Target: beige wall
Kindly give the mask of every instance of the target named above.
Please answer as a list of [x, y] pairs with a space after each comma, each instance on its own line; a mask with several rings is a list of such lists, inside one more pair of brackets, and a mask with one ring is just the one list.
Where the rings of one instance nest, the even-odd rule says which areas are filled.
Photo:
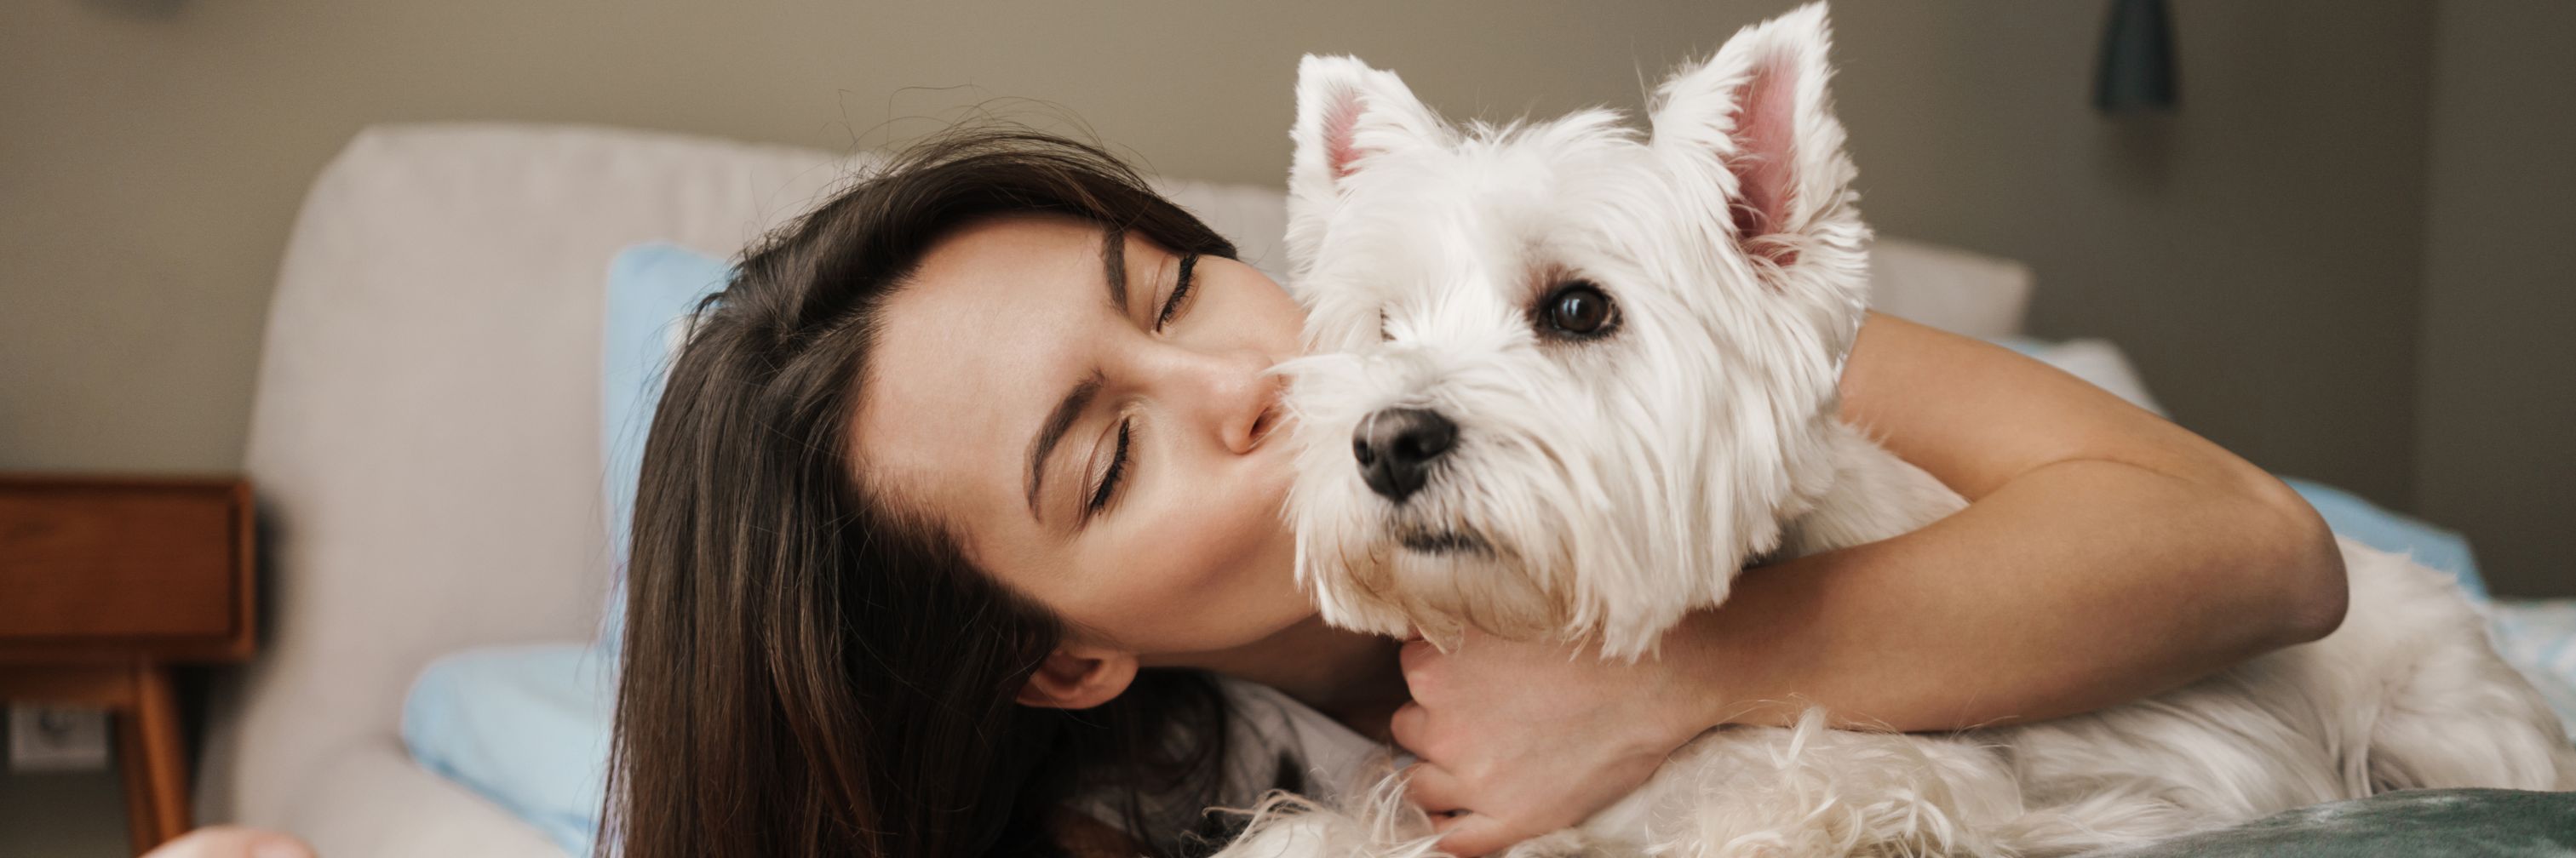
[[[609, 123], [841, 149], [927, 128], [928, 123], [881, 124], [1002, 95], [1054, 101], [1168, 174], [1274, 184], [1284, 173], [1293, 62], [1300, 51], [1355, 51], [1408, 70], [1428, 97], [1453, 108], [1561, 110], [1595, 100], [1637, 101], [1635, 68], [1660, 68], [1724, 31], [1676, 26], [1667, 4], [1611, 5], [1606, 13], [1551, 0], [1393, 4], [665, 2], [531, 3], [508, 0], [189, 2], [182, 0], [29, 0], [0, 5], [0, 259], [0, 468], [226, 469], [239, 464], [266, 296], [301, 189], [357, 128], [381, 121], [471, 119]], [[1754, 3], [1726, 19], [1733, 23], [1775, 3]]]
[[[223, 469], [239, 465], [266, 295], [301, 188], [343, 141], [369, 122], [451, 119], [598, 122], [836, 148], [882, 143], [930, 123], [883, 123], [1000, 95], [1042, 99], [1069, 109], [1164, 173], [1270, 183], [1282, 173], [1293, 58], [1302, 51], [1352, 51], [1400, 71], [1437, 107], [1495, 117], [1602, 102], [1634, 107], [1643, 80], [1785, 2], [1153, 2], [1033, 3], [680, 2], [23, 0], [0, 8], [0, 326], [0, 468]], [[2063, 0], [1991, 0], [1973, 3], [1844, 2], [1839, 10], [1842, 104], [1861, 166], [1866, 210], [1884, 229], [2028, 259], [2041, 276], [2034, 323], [2043, 335], [2109, 335], [2131, 350], [2181, 421], [2269, 467], [2348, 485], [2390, 505], [2411, 506], [2419, 479], [2440, 510], [2473, 511], [2440, 456], [2417, 457], [2416, 388], [2473, 375], [2488, 304], [2432, 301], [2441, 329], [2418, 373], [2431, 7], [2411, 2], [2177, 2], [2185, 109], [2158, 122], [2108, 122], [2085, 105], [2104, 3]], [[2490, 443], [2431, 420], [2420, 431], [2449, 447]], [[2437, 284], [2463, 277], [2437, 257]]]
[[1858, 5], [1846, 18], [1844, 114], [1852, 128], [1868, 212], [1883, 231], [1940, 240], [2030, 261], [2038, 278], [2031, 325], [2044, 336], [2104, 335], [2125, 347], [2179, 421], [2272, 469], [2348, 486], [2386, 504], [2405, 505], [2411, 492], [2414, 308], [2419, 268], [2427, 11], [2412, 2], [2175, 2], [2182, 109], [2147, 121], [2109, 121], [2086, 108], [2105, 2], [2042, 2]]
[[2569, 549], [2576, 548], [2576, 331], [2576, 161], [2576, 53], [2576, 4], [2450, 0], [2441, 7], [2435, 41], [2427, 234], [2416, 468], [2422, 512], [2467, 531], [2493, 583], [2502, 591], [2576, 593]]

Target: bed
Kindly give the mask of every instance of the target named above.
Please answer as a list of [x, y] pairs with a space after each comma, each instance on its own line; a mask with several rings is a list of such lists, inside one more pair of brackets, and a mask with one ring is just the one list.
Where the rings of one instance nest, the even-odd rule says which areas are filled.
[[[538, 858], [586, 851], [596, 811], [614, 654], [596, 645], [616, 556], [610, 546], [635, 413], [648, 405], [625, 372], [653, 355], [654, 312], [620, 322], [610, 276], [653, 279], [665, 291], [704, 287], [721, 256], [814, 201], [857, 160], [821, 152], [599, 127], [443, 123], [367, 128], [316, 178], [293, 233], [273, 300], [247, 458], [268, 530], [272, 643], [261, 661], [215, 688], [197, 805], [203, 818], [295, 830], [333, 858], [465, 854]], [[1881, 309], [1960, 332], [2011, 343], [2151, 406], [2154, 400], [2110, 343], [2018, 340], [2032, 277], [2019, 263], [1901, 239], [1882, 239], [1872, 257]], [[2505, 647], [2575, 711], [2576, 603], [2498, 604]], [[1285, 215], [1276, 189], [1170, 181], [1167, 190], [1242, 244], [1248, 262], [1275, 270]], [[2445, 545], [2440, 527], [2398, 520], [2433, 545]]]

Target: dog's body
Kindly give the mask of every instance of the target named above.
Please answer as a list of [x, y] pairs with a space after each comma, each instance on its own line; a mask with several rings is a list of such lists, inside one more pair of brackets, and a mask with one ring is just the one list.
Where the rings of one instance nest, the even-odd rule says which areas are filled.
[[[1837, 419], [1836, 380], [1866, 308], [1865, 228], [1853, 207], [1852, 172], [1825, 88], [1828, 35], [1820, 4], [1739, 33], [1708, 62], [1682, 70], [1659, 90], [1647, 139], [1598, 110], [1535, 126], [1454, 128], [1424, 109], [1394, 76], [1343, 58], [1309, 58], [1301, 73], [1289, 244], [1314, 356], [1290, 364], [1300, 472], [1289, 503], [1299, 537], [1298, 573], [1333, 624], [1453, 642], [1467, 626], [1511, 637], [1597, 640], [1608, 657], [1637, 657], [1686, 612], [1723, 602], [1736, 571], [1754, 556], [1803, 554], [1896, 536], [1962, 508], [1961, 497]], [[2321, 641], [2265, 656], [2174, 692], [2089, 715], [1941, 737], [1828, 730], [1814, 714], [1795, 729], [1718, 729], [1686, 746], [1641, 790], [1577, 828], [1519, 846], [1522, 855], [2045, 855], [2146, 840], [2308, 804], [2415, 786], [2558, 788], [2576, 782], [2576, 756], [2538, 696], [2491, 652], [2476, 612], [2446, 578], [2403, 559], [2345, 543], [2352, 600], [2342, 629]], [[1395, 789], [1354, 807], [1262, 816], [1229, 856], [1424, 854]]]
[[[2352, 597], [2346, 623], [2323, 640], [2263, 656], [2182, 689], [2105, 711], [2022, 726], [1926, 736], [1827, 730], [1814, 712], [1796, 728], [1731, 729], [1707, 734], [1679, 751], [1645, 787], [1572, 831], [1522, 846], [1524, 855], [2066, 855], [2244, 821], [2287, 809], [2396, 789], [2485, 786], [2546, 790], [2576, 786], [2576, 760], [2544, 704], [2489, 648], [2482, 620], [2448, 577], [2398, 556], [2344, 541]], [[1793, 556], [1897, 535], [1953, 511], [1962, 503], [1932, 478], [1850, 431], [1839, 443], [1842, 478], [1785, 536]], [[1882, 502], [1889, 495], [1914, 500], [1910, 512]]]

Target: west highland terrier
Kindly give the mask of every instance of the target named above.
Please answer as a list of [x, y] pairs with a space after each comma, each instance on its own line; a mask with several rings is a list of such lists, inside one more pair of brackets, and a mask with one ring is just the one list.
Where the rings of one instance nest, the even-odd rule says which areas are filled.
[[[1290, 364], [1299, 474], [1289, 502], [1298, 535], [1297, 573], [1332, 624], [1452, 642], [1468, 627], [1518, 639], [1595, 639], [1608, 657], [1638, 657], [1687, 612], [1724, 602], [1734, 575], [1754, 557], [1799, 555], [1894, 536], [1962, 508], [1961, 497], [1837, 419], [1837, 378], [1867, 307], [1866, 244], [1842, 128], [1830, 107], [1827, 10], [1818, 3], [1737, 33], [1709, 61], [1682, 69], [1658, 88], [1646, 134], [1597, 109], [1547, 123], [1453, 126], [1421, 105], [1395, 75], [1344, 57], [1308, 57], [1300, 68], [1289, 244], [1314, 356]], [[1712, 730], [1679, 750], [1641, 790], [1575, 828], [1517, 846], [1512, 855], [2059, 855], [2222, 825], [2309, 804], [2413, 787], [2555, 788], [2576, 784], [2576, 754], [2538, 696], [2490, 650], [2479, 615], [2443, 574], [2345, 541], [2351, 602], [2340, 631], [2136, 704], [2034, 724], [1931, 736], [1828, 730], [1812, 712], [1801, 727]], [[1360, 806], [1263, 813], [1228, 855], [1423, 855], [1431, 841], [1385, 784]]]

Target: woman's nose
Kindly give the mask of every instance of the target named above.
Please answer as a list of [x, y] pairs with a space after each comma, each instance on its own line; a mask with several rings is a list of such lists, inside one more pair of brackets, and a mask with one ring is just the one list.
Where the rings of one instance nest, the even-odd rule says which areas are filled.
[[1196, 426], [1210, 432], [1227, 451], [1240, 455], [1256, 449], [1278, 422], [1283, 380], [1266, 372], [1277, 362], [1272, 356], [1252, 349], [1220, 352], [1193, 352], [1172, 379], [1178, 388], [1171, 397]]

